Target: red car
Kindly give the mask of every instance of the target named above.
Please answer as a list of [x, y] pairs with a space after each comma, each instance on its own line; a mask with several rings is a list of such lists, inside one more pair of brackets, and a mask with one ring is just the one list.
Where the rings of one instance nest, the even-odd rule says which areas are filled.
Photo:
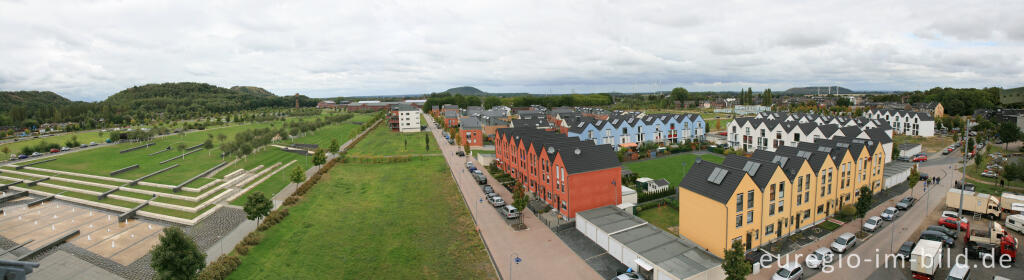
[[[941, 217], [938, 222], [938, 224], [947, 228], [952, 229], [956, 229], [957, 225], [957, 218], [951, 217]], [[967, 231], [969, 228], [969, 222], [965, 220], [961, 220], [960, 226], [960, 230], [963, 231]]]
[[926, 155], [917, 155], [919, 156], [915, 156], [912, 160], [914, 162], [924, 162], [928, 160], [928, 159]]
[[719, 135], [723, 136], [727, 136], [728, 135], [727, 132], [720, 132]]

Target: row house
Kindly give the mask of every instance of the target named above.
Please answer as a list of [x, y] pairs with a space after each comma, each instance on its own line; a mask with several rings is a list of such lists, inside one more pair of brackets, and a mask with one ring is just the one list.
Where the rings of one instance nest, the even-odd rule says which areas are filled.
[[878, 159], [883, 153], [879, 144], [869, 140], [850, 138], [837, 140], [821, 140], [814, 143], [802, 143], [797, 147], [784, 146], [773, 152], [758, 150], [749, 157], [731, 155], [726, 157], [721, 164], [699, 161], [693, 165], [679, 185], [679, 196], [681, 203], [679, 209], [680, 225], [703, 225], [699, 227], [680, 227], [680, 234], [721, 258], [734, 241], [740, 240], [749, 251], [813, 226], [836, 214], [842, 206], [855, 204], [860, 186], [881, 186], [885, 162]]
[[931, 114], [927, 113], [907, 111], [908, 110], [895, 110], [882, 109], [878, 110], [869, 110], [864, 113], [865, 118], [887, 122], [897, 133], [906, 135], [928, 137], [934, 136], [935, 122]]
[[608, 144], [617, 147], [627, 144], [636, 144], [648, 142], [655, 143], [681, 143], [685, 141], [703, 141], [705, 137], [705, 122], [700, 115], [692, 114], [679, 115], [675, 114], [655, 114], [651, 115], [635, 115], [627, 118], [621, 117], [613, 117], [608, 120], [588, 119], [577, 123], [568, 129], [567, 135], [586, 141], [591, 141], [596, 144]]
[[801, 115], [790, 115], [786, 116], [771, 114], [748, 118], [737, 118], [727, 126], [727, 140], [730, 146], [737, 150], [754, 151], [760, 150], [775, 151], [780, 147], [785, 146], [795, 147], [800, 143], [812, 143], [821, 139], [832, 139], [838, 137], [849, 137], [872, 140], [882, 144], [887, 155], [891, 155], [892, 149], [892, 132], [887, 123], [863, 118], [827, 118], [821, 117], [813, 118]]
[[443, 115], [443, 122], [445, 126], [450, 128], [455, 127], [459, 124], [459, 121], [460, 115], [458, 111], [444, 111], [442, 117]]
[[566, 219], [573, 219], [577, 212], [605, 206], [621, 204], [621, 166], [616, 155], [610, 145], [596, 145], [588, 141], [583, 141], [557, 133], [529, 128], [505, 128], [497, 130], [494, 140], [497, 166], [516, 180], [518, 184], [552, 207]]

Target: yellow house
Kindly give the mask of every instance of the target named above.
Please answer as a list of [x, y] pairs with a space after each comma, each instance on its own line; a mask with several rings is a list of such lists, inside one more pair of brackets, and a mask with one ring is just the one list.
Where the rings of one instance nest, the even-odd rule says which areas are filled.
[[760, 236], [761, 242], [769, 242], [792, 233], [793, 218], [792, 205], [793, 196], [790, 186], [790, 180], [779, 165], [769, 161], [765, 162], [757, 159], [734, 155], [728, 155], [721, 164], [734, 169], [739, 169], [745, 172], [750, 176], [761, 191], [762, 196], [758, 198], [764, 206], [754, 214], [761, 216], [762, 226], [754, 233]]
[[761, 191], [748, 174], [740, 169], [735, 169], [705, 161], [695, 163], [679, 185], [679, 216], [680, 234], [691, 240], [718, 257], [724, 257], [725, 250], [731, 246], [732, 242], [737, 240], [743, 243], [748, 250], [761, 246], [764, 240], [757, 235], [762, 224], [760, 212], [762, 208]]
[[817, 189], [815, 183], [816, 173], [807, 160], [794, 154], [786, 154], [779, 152], [770, 152], [759, 150], [753, 154], [752, 159], [764, 162], [770, 162], [778, 165], [789, 180], [789, 190], [792, 194], [789, 196], [793, 199], [786, 206], [790, 210], [790, 221], [786, 227], [781, 230], [785, 233], [788, 233], [813, 226], [817, 221], [814, 217], [813, 213], [814, 209], [814, 198], [817, 193]]

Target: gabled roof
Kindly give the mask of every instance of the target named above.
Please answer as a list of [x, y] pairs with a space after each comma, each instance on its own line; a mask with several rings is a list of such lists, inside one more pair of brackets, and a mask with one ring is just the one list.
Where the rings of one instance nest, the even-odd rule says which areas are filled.
[[751, 176], [755, 183], [760, 189], [764, 190], [768, 184], [770, 184], [775, 171], [780, 167], [777, 164], [759, 161], [746, 157], [735, 155], [729, 155], [723, 160], [722, 164], [728, 167], [745, 171], [750, 176]]
[[[695, 193], [724, 204], [729, 201], [738, 186], [744, 177], [749, 176], [741, 169], [736, 169], [713, 163], [706, 161], [701, 161], [694, 164], [681, 181], [679, 186], [687, 189]], [[714, 183], [708, 180], [713, 173], [721, 174], [721, 179], [720, 183]], [[722, 172], [725, 172], [723, 176]]]
[[777, 149], [776, 153], [782, 154], [796, 158], [803, 158], [811, 165], [812, 169], [816, 172], [821, 169], [822, 166], [828, 158], [829, 154], [822, 152], [820, 152], [815, 149], [804, 149], [786, 146], [782, 146]]
[[459, 125], [460, 129], [465, 130], [481, 130], [482, 126], [480, 120], [476, 117], [464, 117], [459, 119]]
[[875, 141], [882, 144], [892, 143], [893, 141], [889, 134], [885, 132], [885, 129], [881, 128], [875, 128], [873, 129], [869, 129], [865, 130], [865, 132], [871, 140]]
[[455, 111], [445, 111], [444, 116], [444, 118], [456, 119], [459, 118], [459, 113]]
[[521, 140], [523, 145], [528, 147], [532, 146], [538, 154], [546, 155], [551, 161], [559, 154], [565, 166], [567, 173], [572, 174], [599, 170], [621, 166], [617, 155], [610, 145], [596, 145], [591, 141], [581, 141], [577, 138], [568, 136], [555, 132], [551, 132], [528, 128], [520, 128], [502, 128], [495, 131], [498, 136]]
[[754, 152], [751, 158], [757, 161], [774, 163], [779, 165], [790, 180], [794, 179], [805, 161], [805, 159], [801, 157], [787, 155], [780, 153], [767, 152], [763, 150], [759, 150]]

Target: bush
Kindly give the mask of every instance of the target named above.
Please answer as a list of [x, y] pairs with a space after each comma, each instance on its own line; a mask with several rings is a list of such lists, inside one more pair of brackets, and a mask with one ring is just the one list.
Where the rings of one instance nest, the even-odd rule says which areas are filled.
[[857, 212], [857, 208], [852, 205], [844, 205], [840, 210], [837, 216], [840, 220], [848, 221], [856, 216]]
[[240, 243], [235, 246], [234, 251], [240, 255], [242, 255], [243, 256], [248, 254], [250, 246], [245, 245]]
[[289, 196], [284, 202], [283, 205], [287, 206], [291, 206], [297, 203], [301, 198], [302, 197], [298, 196], [292, 195], [293, 196]]
[[211, 263], [202, 270], [200, 272], [197, 279], [204, 280], [217, 280], [226, 279], [241, 263], [240, 259], [235, 254], [224, 254], [215, 261]]
[[281, 208], [271, 212], [264, 219], [262, 223], [258, 226], [257, 230], [264, 231], [270, 228], [278, 223], [288, 216], [289, 212], [287, 208]]
[[669, 196], [674, 195], [677, 189], [670, 187], [664, 190], [652, 192], [638, 191], [638, 203], [643, 202], [649, 201]]
[[256, 231], [249, 233], [245, 238], [244, 237], [240, 244], [248, 245], [249, 246], [258, 245], [260, 242], [263, 236], [260, 232]]

